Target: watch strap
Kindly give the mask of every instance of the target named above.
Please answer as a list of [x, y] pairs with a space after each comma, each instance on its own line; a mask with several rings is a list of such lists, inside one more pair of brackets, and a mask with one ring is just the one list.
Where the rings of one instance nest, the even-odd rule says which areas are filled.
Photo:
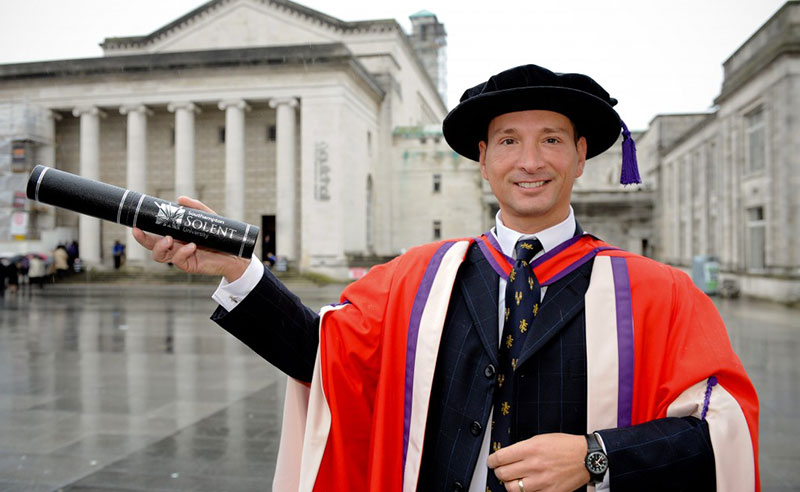
[[[597, 484], [602, 483], [607, 472], [607, 466], [608, 458], [599, 441], [597, 434], [593, 433], [585, 435], [587, 443], [587, 453], [585, 463], [585, 465], [590, 474], [590, 483]], [[603, 457], [605, 459], [606, 465], [605, 469], [600, 473], [595, 473], [589, 467], [589, 458], [592, 453], [600, 453]]]

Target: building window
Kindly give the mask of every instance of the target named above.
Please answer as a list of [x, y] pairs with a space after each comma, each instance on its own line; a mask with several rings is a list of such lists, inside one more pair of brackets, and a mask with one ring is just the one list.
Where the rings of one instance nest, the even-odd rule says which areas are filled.
[[703, 189], [700, 185], [700, 179], [704, 170], [704, 163], [701, 157], [701, 151], [697, 150], [690, 161], [690, 176], [694, 177], [691, 183], [692, 191], [693, 203], [697, 204], [703, 202], [704, 198], [702, 194]]
[[707, 236], [708, 240], [706, 252], [711, 255], [718, 256], [717, 237], [717, 232], [718, 222], [716, 214], [716, 210], [711, 209], [708, 220], [709, 222], [707, 229]]
[[176, 140], [176, 136], [175, 129], [174, 127], [170, 127], [170, 146], [173, 147], [175, 146]]
[[369, 252], [373, 252], [374, 247], [373, 217], [374, 200], [373, 181], [371, 175], [367, 175], [366, 194], [366, 238], [367, 248]]
[[747, 264], [749, 270], [763, 270], [765, 266], [765, 228], [766, 223], [764, 215], [764, 208], [760, 206], [747, 209], [748, 221], [747, 227], [748, 233]]
[[442, 236], [441, 231], [441, 221], [437, 220], [433, 222], [433, 239], [436, 240], [440, 240]]
[[717, 143], [712, 141], [706, 146], [706, 169], [708, 185], [711, 190], [715, 189], [717, 185]]
[[220, 126], [219, 128], [218, 126], [218, 143], [223, 144], [225, 143], [225, 128], [224, 126]]
[[689, 171], [688, 166], [689, 164], [685, 158], [679, 162], [676, 170], [678, 177], [677, 181], [679, 192], [679, 205], [687, 203], [688, 189], [690, 179], [685, 179]]
[[687, 264], [687, 259], [690, 255], [690, 252], [686, 250], [688, 250], [687, 240], [689, 232], [688, 222], [685, 217], [681, 217], [679, 224], [679, 229], [680, 231], [677, 238], [679, 242], [679, 251], [678, 249], [680, 264]]
[[765, 166], [765, 148], [766, 144], [764, 115], [763, 108], [759, 108], [745, 115], [745, 124], [747, 152], [747, 164], [746, 171], [750, 173], [762, 170]]
[[268, 125], [266, 134], [268, 143], [269, 142], [275, 142], [276, 140], [276, 125]]
[[441, 174], [433, 174], [433, 193], [441, 193], [442, 178]]
[[717, 184], [717, 174], [716, 164], [717, 160], [716, 155], [716, 143], [713, 141], [709, 141], [706, 150], [706, 172], [709, 196], [716, 196], [719, 188]]

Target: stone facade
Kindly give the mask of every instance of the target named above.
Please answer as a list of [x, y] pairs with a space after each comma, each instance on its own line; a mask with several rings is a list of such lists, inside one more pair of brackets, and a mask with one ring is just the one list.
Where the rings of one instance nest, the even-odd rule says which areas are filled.
[[[622, 158], [622, 137], [607, 151], [587, 161], [582, 176], [576, 180], [573, 188], [572, 203], [576, 218], [583, 229], [611, 244], [638, 254], [650, 255], [652, 245], [653, 187], [652, 182], [643, 177], [648, 174], [649, 161], [642, 158], [642, 153], [639, 149], [639, 165], [643, 180], [642, 184], [623, 186], [619, 184], [620, 179]], [[634, 134], [634, 139], [638, 140], [640, 135]]]
[[476, 237], [493, 226], [493, 221], [486, 220], [485, 205], [482, 200], [483, 190], [479, 164], [454, 152], [444, 141], [440, 124], [426, 127], [401, 127], [394, 130], [394, 146], [397, 150], [393, 166], [394, 198], [392, 246], [395, 252], [399, 253], [413, 246], [441, 239], [459, 237]]
[[800, 128], [796, 116], [800, 111], [800, 2], [793, 1], [786, 4], [724, 63], [725, 79], [713, 113], [692, 115], [668, 115], [656, 117], [643, 140], [650, 149], [658, 184], [658, 199], [656, 203], [657, 244], [655, 250], [656, 258], [688, 268], [696, 255], [711, 255], [719, 260], [722, 278], [736, 281], [744, 294], [792, 303], [800, 301], [800, 195], [796, 191], [800, 181]]

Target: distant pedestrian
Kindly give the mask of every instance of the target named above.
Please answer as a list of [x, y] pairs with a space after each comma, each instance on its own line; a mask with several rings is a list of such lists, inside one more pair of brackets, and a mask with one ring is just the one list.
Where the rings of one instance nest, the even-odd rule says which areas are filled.
[[66, 248], [68, 255], [68, 264], [71, 270], [73, 268], [75, 261], [79, 256], [78, 242], [72, 241]]
[[123, 258], [125, 253], [125, 246], [120, 243], [120, 241], [116, 240], [113, 246], [112, 250], [114, 261], [114, 268], [119, 269], [122, 263]]
[[46, 274], [46, 265], [44, 260], [35, 254], [29, 256], [29, 263], [28, 276], [31, 286], [38, 285], [40, 289], [43, 289], [44, 282]]
[[6, 286], [6, 278], [8, 269], [8, 265], [11, 263], [5, 258], [1, 258], [0, 261], [0, 297], [4, 297]]
[[19, 284], [19, 261], [16, 262], [12, 261], [6, 267], [6, 276], [8, 280], [8, 290], [10, 294], [14, 294], [17, 292]]
[[29, 275], [30, 261], [28, 257], [24, 255], [17, 264], [18, 270], [18, 284], [23, 288], [30, 285], [29, 279]]
[[54, 267], [58, 278], [62, 278], [68, 273], [69, 269], [68, 254], [66, 249], [64, 245], [59, 244], [54, 251], [53, 255], [54, 257]]
[[264, 265], [271, 269], [275, 264], [277, 260], [277, 258], [274, 253], [270, 252], [268, 252], [264, 261]]

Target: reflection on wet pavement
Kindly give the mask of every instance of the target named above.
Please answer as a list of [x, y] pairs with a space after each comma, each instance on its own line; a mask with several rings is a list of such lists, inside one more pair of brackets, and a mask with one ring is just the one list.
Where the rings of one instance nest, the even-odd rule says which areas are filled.
[[[271, 482], [277, 446], [285, 380], [281, 374], [208, 319], [216, 304], [209, 298], [213, 287], [77, 287], [49, 286], [43, 291], [0, 299], [0, 490], [49, 491], [68, 486], [83, 490], [106, 487], [134, 490], [260, 490]], [[337, 297], [340, 287], [319, 290], [305, 287], [305, 300], [316, 307]]]
[[[132, 490], [260, 490], [270, 488], [277, 448], [285, 377], [207, 319], [215, 306], [210, 296], [214, 286], [139, 286], [117, 287], [87, 286], [48, 286], [44, 291], [0, 299], [0, 491], [30, 491], [119, 489]], [[796, 490], [794, 471], [800, 467], [800, 366], [794, 362], [800, 352], [800, 310], [767, 303], [719, 300], [717, 304], [726, 321], [733, 344], [758, 389], [761, 405], [761, 469], [763, 490]], [[319, 288], [299, 285], [296, 293], [314, 308], [337, 299], [340, 287]]]

